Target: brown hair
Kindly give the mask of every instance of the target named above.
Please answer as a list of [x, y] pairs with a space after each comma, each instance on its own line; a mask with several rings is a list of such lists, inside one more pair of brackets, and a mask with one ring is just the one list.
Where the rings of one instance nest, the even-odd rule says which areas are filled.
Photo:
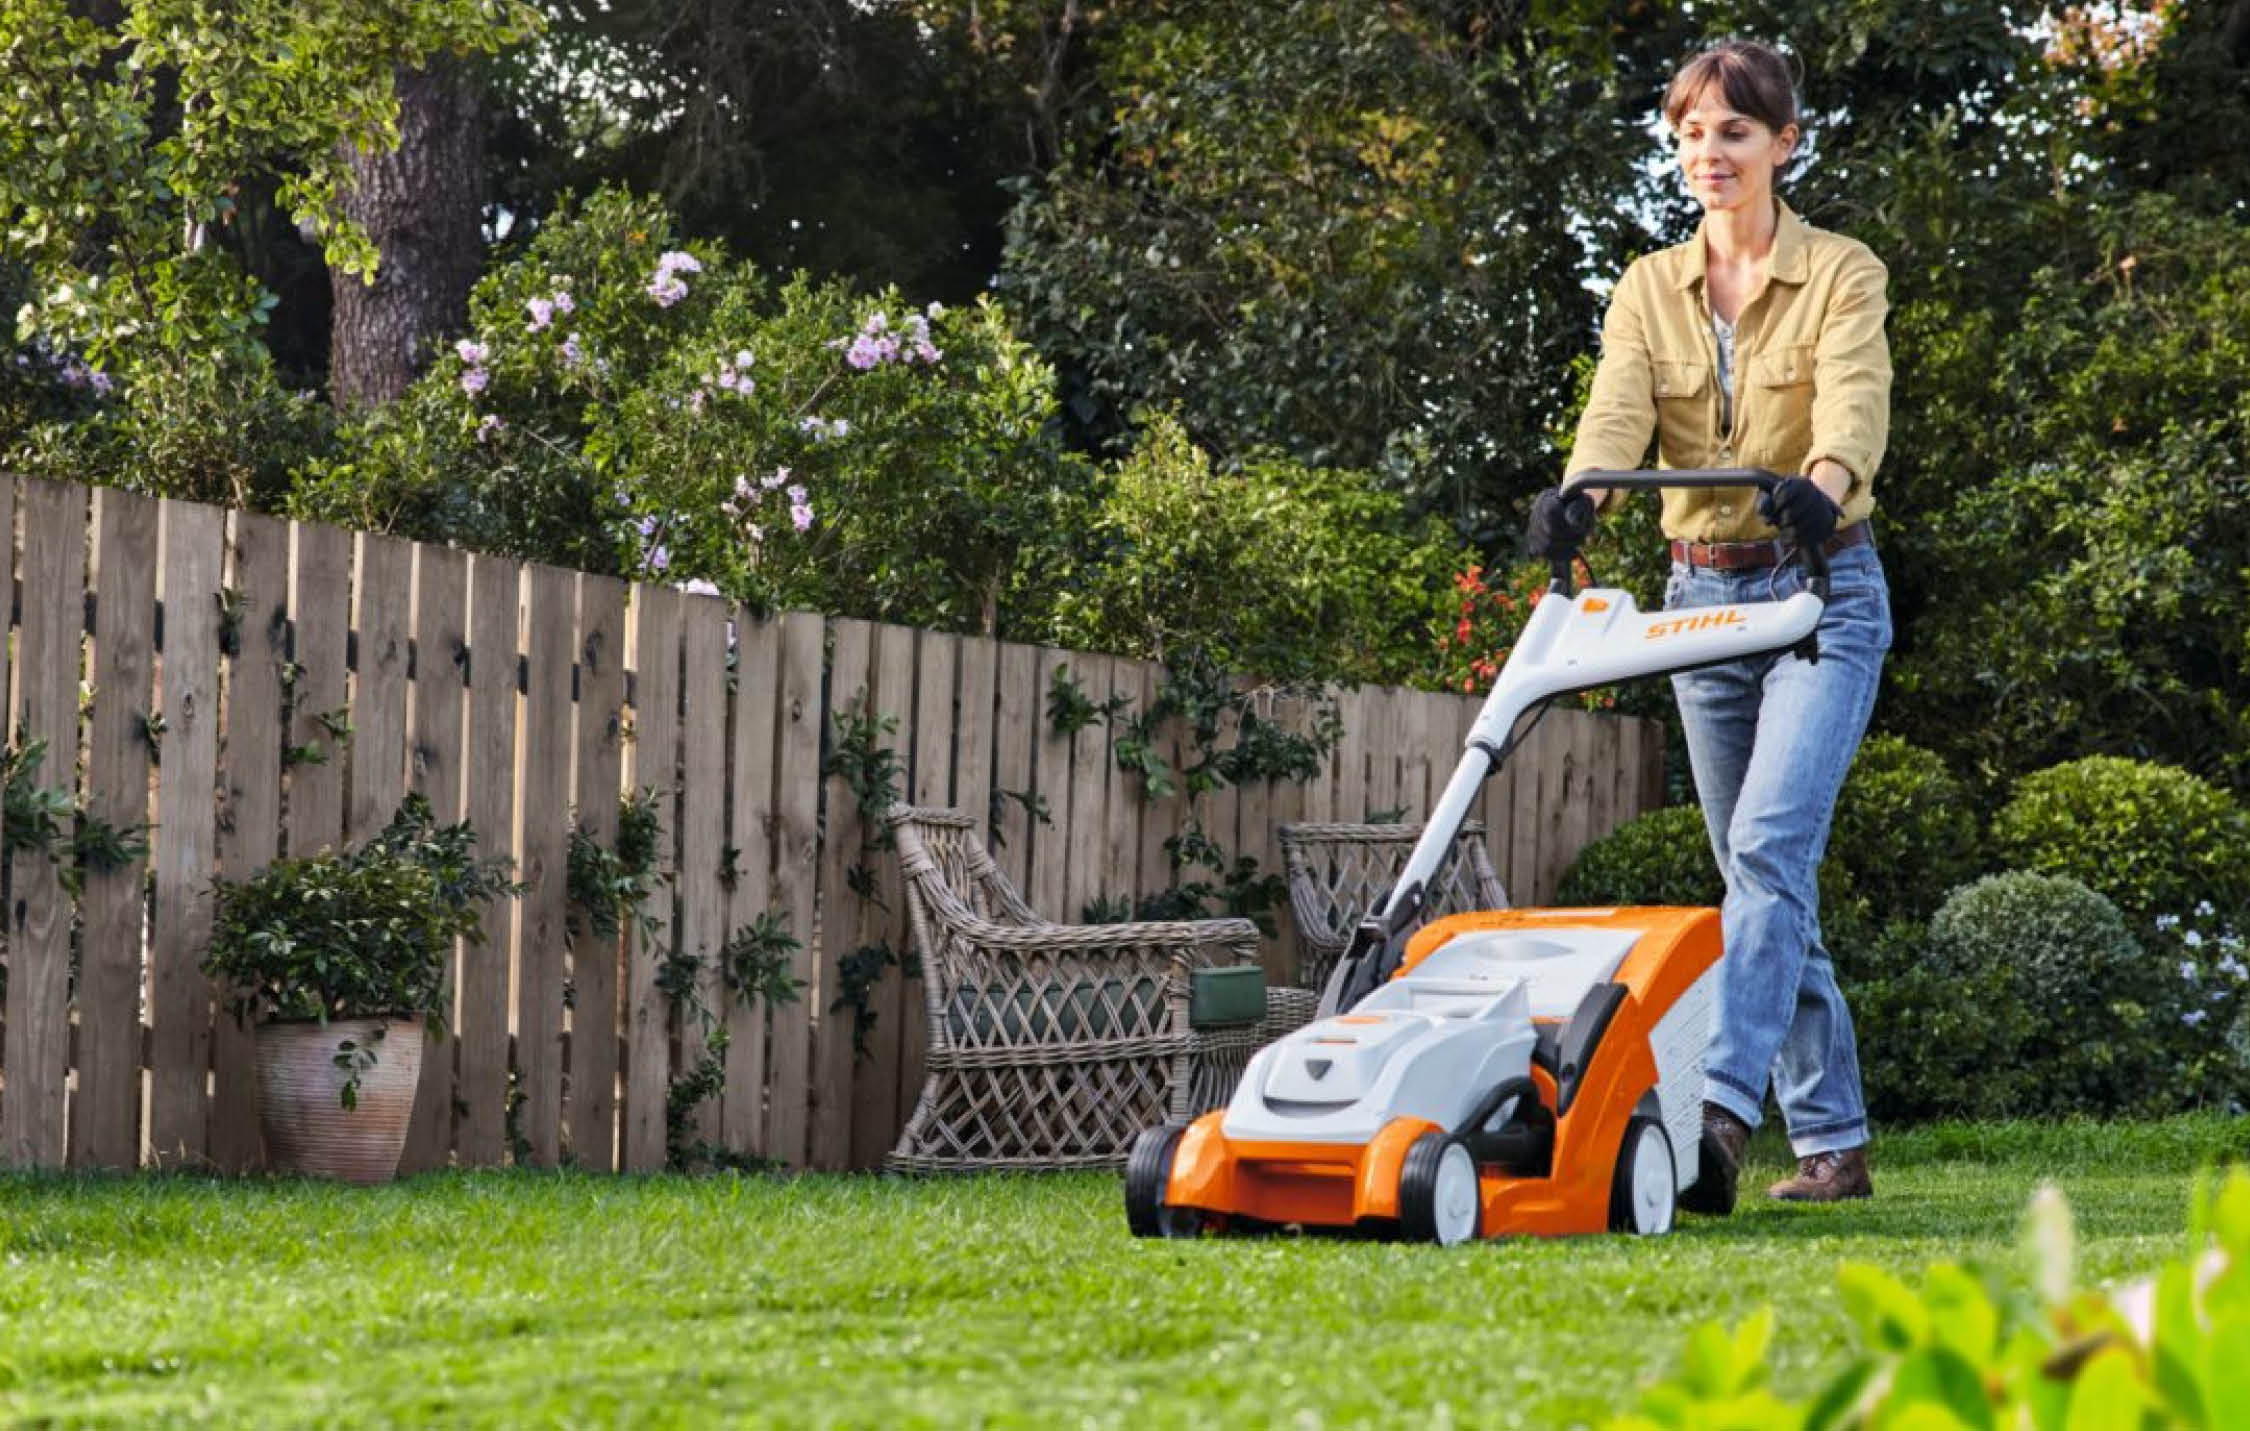
[[1709, 88], [1715, 85], [1729, 107], [1768, 126], [1777, 133], [1797, 121], [1796, 97], [1788, 63], [1775, 49], [1756, 41], [1728, 40], [1705, 50], [1688, 60], [1676, 73], [1665, 95], [1662, 112], [1668, 124], [1677, 127], [1688, 108]]

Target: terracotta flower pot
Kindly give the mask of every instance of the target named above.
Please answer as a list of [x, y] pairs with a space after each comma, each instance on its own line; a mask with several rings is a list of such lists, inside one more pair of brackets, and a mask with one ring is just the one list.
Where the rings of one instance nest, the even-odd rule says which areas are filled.
[[[421, 1020], [412, 1018], [370, 1018], [327, 1022], [297, 1020], [260, 1023], [256, 1031], [259, 1112], [269, 1166], [276, 1171], [378, 1184], [394, 1177], [406, 1137], [422, 1064], [424, 1036]], [[341, 1095], [351, 1072], [335, 1062], [342, 1042], [373, 1048], [375, 1063], [359, 1068], [355, 1107], [346, 1110]]]

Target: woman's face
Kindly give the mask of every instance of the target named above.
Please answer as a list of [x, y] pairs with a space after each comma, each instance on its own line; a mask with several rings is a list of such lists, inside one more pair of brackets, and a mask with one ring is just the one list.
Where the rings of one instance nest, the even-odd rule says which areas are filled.
[[1691, 192], [1707, 212], [1751, 208], [1771, 202], [1774, 174], [1792, 153], [1799, 133], [1794, 123], [1778, 130], [1729, 106], [1720, 87], [1708, 86], [1681, 116], [1674, 131], [1681, 164]]

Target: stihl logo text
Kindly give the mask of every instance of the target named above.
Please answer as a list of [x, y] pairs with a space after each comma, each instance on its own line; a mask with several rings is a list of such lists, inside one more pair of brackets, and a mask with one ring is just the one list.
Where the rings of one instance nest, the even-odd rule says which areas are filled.
[[1652, 625], [1645, 633], [1647, 639], [1655, 639], [1692, 632], [1722, 629], [1743, 624], [1746, 618], [1737, 608], [1723, 608], [1697, 613]]

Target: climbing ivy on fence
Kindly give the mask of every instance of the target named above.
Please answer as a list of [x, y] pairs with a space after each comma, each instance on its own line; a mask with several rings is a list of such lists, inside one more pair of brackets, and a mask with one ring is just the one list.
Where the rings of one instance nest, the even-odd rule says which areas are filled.
[[[866, 857], [892, 848], [893, 838], [886, 814], [899, 799], [906, 766], [898, 754], [884, 742], [898, 732], [897, 718], [873, 712], [865, 687], [835, 711], [830, 749], [822, 762], [823, 778], [840, 779], [851, 792], [863, 833], [859, 858], [844, 872], [849, 889], [864, 904], [886, 909], [877, 892], [876, 876]], [[855, 948], [838, 961], [838, 991], [829, 1013], [851, 1012], [854, 1059], [867, 1057], [879, 1016], [871, 997], [886, 968], [897, 966], [907, 979], [920, 976], [917, 957], [893, 949], [886, 938]]]
[[[719, 1014], [702, 997], [704, 957], [665, 936], [666, 923], [648, 909], [651, 900], [671, 882], [657, 864], [662, 825], [660, 790], [648, 788], [621, 796], [615, 844], [605, 849], [581, 821], [574, 822], [568, 856], [566, 940], [574, 947], [583, 939], [611, 940], [628, 927], [659, 948], [655, 986], [680, 1019], [683, 1049], [701, 1047], [693, 1066], [671, 1076], [666, 1088], [666, 1159], [673, 1171], [702, 1167], [763, 1167], [768, 1160], [749, 1158], [693, 1136], [694, 1110], [724, 1089], [729, 1038]], [[799, 944], [784, 912], [767, 909], [736, 929], [711, 956], [723, 987], [738, 1000], [759, 1002], [770, 1008], [799, 998], [803, 984], [789, 972]], [[721, 885], [733, 888], [739, 852], [729, 846], [721, 855]]]
[[[1210, 663], [1190, 660], [1166, 667], [1156, 698], [1136, 715], [1131, 697], [1119, 692], [1100, 704], [1091, 699], [1065, 665], [1056, 667], [1048, 692], [1047, 714], [1054, 733], [1065, 736], [1102, 720], [1114, 729], [1113, 759], [1132, 776], [1143, 801], [1154, 802], [1184, 795], [1190, 802], [1229, 786], [1281, 781], [1304, 782], [1319, 776], [1343, 732], [1341, 717], [1324, 684], [1296, 682], [1246, 688]], [[1091, 901], [1081, 913], [1086, 922], [1202, 917], [1214, 911], [1253, 919], [1269, 937], [1276, 931], [1272, 912], [1286, 896], [1285, 881], [1250, 856], [1231, 854], [1193, 817], [1181, 834], [1165, 841], [1173, 875], [1171, 886], [1133, 900], [1110, 898]], [[1305, 731], [1293, 730], [1266, 715], [1275, 698], [1305, 700], [1313, 710]], [[1187, 749], [1177, 770], [1164, 756], [1160, 736], [1175, 720], [1187, 735]], [[1236, 739], [1223, 749], [1219, 740], [1231, 721]]]

